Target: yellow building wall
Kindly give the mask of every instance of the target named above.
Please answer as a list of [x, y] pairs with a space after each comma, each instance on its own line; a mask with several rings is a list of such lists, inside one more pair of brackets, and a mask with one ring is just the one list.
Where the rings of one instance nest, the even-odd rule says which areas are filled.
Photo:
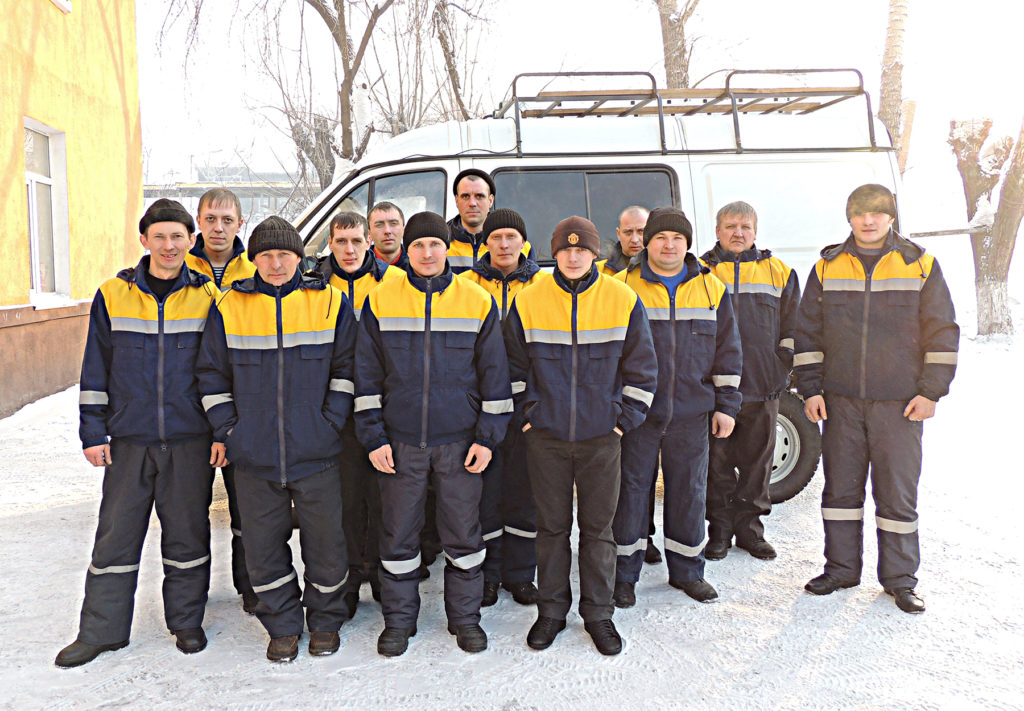
[[29, 303], [30, 267], [27, 205], [25, 187], [24, 117], [32, 118], [66, 134], [71, 298], [89, 299], [103, 280], [112, 276], [119, 268], [136, 263], [142, 253], [137, 227], [142, 205], [142, 156], [134, 2], [130, 0], [72, 0], [73, 11], [66, 14], [50, 0], [0, 0], [0, 150], [0, 240], [5, 258], [0, 280], [0, 307]]

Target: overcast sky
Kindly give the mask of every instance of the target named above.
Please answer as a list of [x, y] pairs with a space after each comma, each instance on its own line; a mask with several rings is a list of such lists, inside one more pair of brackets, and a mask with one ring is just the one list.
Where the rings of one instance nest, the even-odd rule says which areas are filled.
[[[184, 66], [184, 21], [176, 22], [161, 43], [160, 34], [165, 12], [160, 3], [137, 3], [137, 19], [144, 153], [148, 183], [187, 181], [199, 165], [239, 164], [243, 158], [259, 171], [294, 167], [294, 147], [259, 109], [272, 104], [276, 95], [243, 43], [254, 41], [252, 23], [226, 12], [234, 3], [208, 1], [201, 40]], [[910, 0], [904, 55], [904, 96], [918, 101], [907, 182], [915, 171], [948, 173], [945, 191], [954, 193], [958, 188], [954, 162], [946, 142], [950, 118], [997, 117], [1000, 132], [1016, 135], [1024, 112], [1019, 46], [999, 36], [1000, 28], [1024, 27], [1024, 3], [1001, 0]], [[492, 0], [485, 10], [489, 20], [481, 41], [474, 83], [490, 96], [489, 106], [499, 102], [516, 73], [534, 71], [649, 70], [663, 82], [661, 36], [653, 0]], [[888, 0], [704, 0], [691, 28], [699, 38], [691, 68], [693, 81], [720, 68], [781, 68], [852, 67], [860, 69], [877, 108], [880, 65], [886, 30]], [[280, 28], [284, 35], [295, 30], [286, 17]], [[301, 7], [301, 0], [281, 0], [285, 6]]]

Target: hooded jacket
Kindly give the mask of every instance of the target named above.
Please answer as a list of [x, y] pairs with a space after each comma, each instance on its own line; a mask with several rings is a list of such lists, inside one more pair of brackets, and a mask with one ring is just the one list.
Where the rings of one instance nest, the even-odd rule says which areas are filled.
[[372, 249], [368, 249], [361, 267], [351, 274], [342, 269], [331, 253], [318, 260], [312, 271], [343, 293], [347, 298], [357, 321], [360, 317], [362, 306], [368, 294], [385, 279], [395, 279], [404, 277], [404, 270], [390, 265], [375, 256]]
[[[233, 282], [251, 277], [256, 273], [256, 268], [249, 260], [246, 254], [246, 249], [241, 240], [236, 236], [233, 241], [232, 254], [224, 269], [219, 289], [223, 291], [229, 288]], [[185, 260], [186, 266], [209, 277], [215, 283], [213, 268], [204, 250], [204, 238], [201, 233], [197, 235], [196, 243], [186, 256]]]
[[518, 293], [504, 323], [505, 339], [514, 391], [517, 395], [517, 421], [527, 422], [565, 441], [579, 441], [608, 434], [617, 426], [624, 434], [642, 424], [655, 395], [659, 370], [649, 323], [642, 303], [635, 293], [616, 280], [600, 274], [595, 264], [575, 290], [556, 269], [553, 278], [540, 280]]
[[934, 401], [947, 394], [956, 369], [959, 334], [953, 304], [938, 262], [918, 245], [890, 231], [882, 255], [869, 274], [857, 254], [853, 234], [844, 243], [826, 247], [811, 272], [800, 304], [794, 363], [799, 393], [805, 397], [827, 393], [872, 400], [908, 400], [919, 394]]
[[521, 254], [516, 269], [507, 276], [491, 265], [491, 256], [488, 252], [482, 256], [470, 271], [462, 272], [459, 276], [475, 283], [491, 294], [499, 308], [502, 321], [506, 317], [515, 295], [538, 279], [549, 278], [549, 273], [545, 272], [532, 260]]
[[145, 282], [151, 256], [145, 255], [136, 267], [124, 269], [100, 287], [93, 301], [80, 380], [80, 437], [84, 448], [107, 443], [108, 438], [121, 438], [142, 446], [166, 444], [208, 435], [211, 428], [202, 411], [196, 379], [196, 361], [200, 339], [212, 304], [218, 292], [208, 277], [183, 267], [174, 285], [161, 303]]
[[701, 261], [726, 285], [738, 324], [742, 350], [742, 377], [739, 388], [745, 402], [762, 401], [778, 398], [788, 387], [792, 366], [796, 321], [800, 295], [797, 274], [767, 250], [753, 247], [738, 254], [724, 249], [718, 244], [701, 257]]
[[211, 309], [197, 365], [202, 403], [214, 428], [214, 441], [227, 443], [227, 457], [257, 477], [285, 484], [336, 466], [342, 445], [339, 435], [351, 410], [353, 387], [352, 377], [355, 322], [347, 301], [337, 289], [325, 284], [321, 278], [296, 275], [278, 288], [262, 280], [259, 275], [233, 283]]
[[431, 447], [467, 439], [493, 450], [503, 438], [512, 412], [512, 397], [498, 314], [493, 298], [469, 280], [455, 278], [449, 266], [441, 275], [429, 278], [419, 277], [409, 268], [402, 279], [385, 279], [366, 299], [359, 324], [355, 411], [357, 436], [369, 453], [394, 440], [416, 446]]
[[646, 249], [626, 269], [613, 278], [624, 282], [637, 293], [647, 310], [658, 356], [658, 387], [647, 421], [654, 426], [666, 426], [675, 416], [688, 417], [714, 411], [736, 417], [743, 399], [738, 389], [742, 370], [742, 356], [739, 334], [730, 300], [726, 296], [726, 286], [689, 252], [684, 257], [684, 278], [672, 294], [650, 267]]

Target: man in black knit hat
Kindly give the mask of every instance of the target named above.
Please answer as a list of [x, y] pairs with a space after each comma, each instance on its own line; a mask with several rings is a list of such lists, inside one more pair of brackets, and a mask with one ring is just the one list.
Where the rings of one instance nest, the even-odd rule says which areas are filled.
[[[319, 276], [302, 277], [297, 269], [303, 256], [302, 241], [292, 225], [276, 215], [262, 222], [251, 234], [247, 253], [258, 271], [252, 278], [234, 282], [210, 312], [198, 362], [200, 389], [219, 452], [236, 464], [236, 484], [248, 572], [259, 601], [255, 613], [272, 638], [266, 651], [270, 661], [291, 661], [296, 657], [304, 620], [310, 632], [309, 653], [315, 656], [332, 655], [340, 646], [338, 631], [348, 614], [343, 598], [348, 572], [346, 546], [341, 522], [342, 500], [338, 466], [342, 445], [341, 434], [352, 407], [355, 321], [347, 299]], [[304, 572], [301, 591], [288, 543], [292, 533], [291, 511], [293, 504], [298, 519]]]
[[488, 646], [486, 634], [479, 624], [485, 554], [479, 514], [483, 472], [504, 435], [512, 410], [511, 390], [498, 313], [493, 299], [481, 288], [464, 279], [455, 279], [446, 259], [450, 240], [448, 226], [439, 214], [424, 212], [409, 217], [402, 240], [410, 261], [404, 279], [384, 280], [368, 297], [360, 315], [355, 409], [356, 431], [381, 479], [382, 531], [380, 542], [382, 607], [386, 625], [376, 647], [382, 656], [401, 656], [417, 629], [421, 556], [419, 539], [428, 481], [433, 482], [437, 498], [437, 524], [446, 560], [444, 594], [448, 629], [464, 652], [480, 652]]

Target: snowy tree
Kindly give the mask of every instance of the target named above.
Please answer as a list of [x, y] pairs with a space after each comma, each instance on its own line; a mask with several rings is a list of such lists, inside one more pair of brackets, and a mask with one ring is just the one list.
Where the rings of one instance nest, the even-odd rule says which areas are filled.
[[964, 187], [968, 216], [972, 230], [971, 238], [975, 265], [975, 277], [979, 335], [1012, 334], [1013, 326], [1009, 306], [1007, 285], [1009, 268], [1024, 209], [1024, 122], [1015, 143], [1009, 135], [990, 140], [992, 119], [975, 120], [952, 120], [949, 141], [953, 149]]
[[909, 0], [890, 0], [885, 48], [882, 61], [881, 86], [881, 97], [878, 116], [888, 130], [892, 138], [901, 174], [905, 169], [910, 140], [910, 135], [915, 105], [910, 101], [904, 102], [902, 96], [903, 49], [904, 28], [908, 11]]
[[689, 68], [695, 38], [687, 36], [686, 26], [696, 10], [700, 0], [653, 0], [659, 12], [662, 37], [666, 78], [668, 88], [686, 88], [690, 87]]

